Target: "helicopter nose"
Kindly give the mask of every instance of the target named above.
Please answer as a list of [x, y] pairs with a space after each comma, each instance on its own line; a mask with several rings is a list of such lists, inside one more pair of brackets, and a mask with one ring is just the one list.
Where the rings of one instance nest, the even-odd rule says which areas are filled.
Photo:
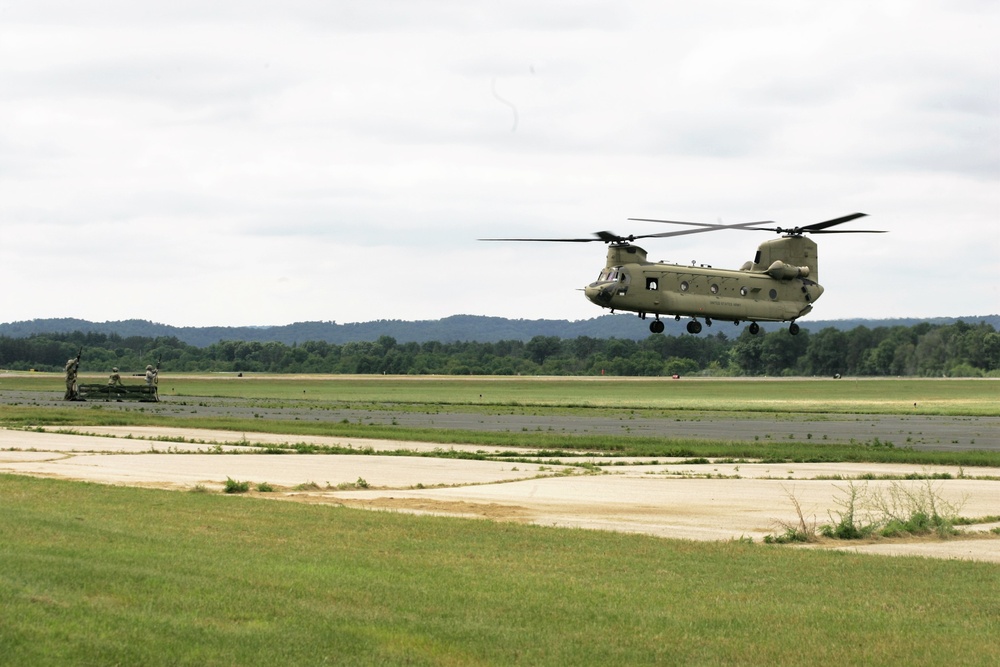
[[807, 290], [807, 294], [810, 302], [817, 300], [824, 292], [824, 288], [818, 284], [814, 283], [808, 286]]
[[601, 285], [595, 283], [587, 286], [584, 290], [586, 298], [593, 303], [600, 306], [605, 307], [610, 303], [613, 294], [611, 288], [606, 285]]

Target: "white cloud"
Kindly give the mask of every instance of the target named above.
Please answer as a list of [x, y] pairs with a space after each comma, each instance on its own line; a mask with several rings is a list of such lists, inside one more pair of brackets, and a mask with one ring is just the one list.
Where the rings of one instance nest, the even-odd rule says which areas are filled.
[[[477, 243], [478, 237], [578, 237], [600, 230], [647, 232], [627, 217], [738, 221], [770, 218], [787, 227], [860, 211], [872, 216], [850, 226], [889, 229], [891, 235], [821, 236], [825, 293], [814, 317], [970, 315], [998, 311], [997, 289], [955, 289], [956, 275], [997, 285], [1000, 152], [1000, 10], [991, 2], [850, 2], [821, 6], [779, 0], [751, 5], [630, 3], [297, 2], [202, 3], [48, 2], [6, 4], [0, 26], [0, 224], [8, 241], [0, 250], [0, 276], [20, 288], [4, 302], [4, 321], [73, 315], [98, 320], [144, 317], [181, 325], [280, 324], [297, 320], [427, 319], [457, 313], [577, 319], [601, 314], [573, 290], [592, 280], [605, 259], [602, 244], [507, 246]], [[648, 242], [651, 258], [738, 267], [766, 237], [728, 232]], [[110, 290], [65, 290], [67, 266], [87, 275], [111, 264], [126, 267], [130, 277]]]

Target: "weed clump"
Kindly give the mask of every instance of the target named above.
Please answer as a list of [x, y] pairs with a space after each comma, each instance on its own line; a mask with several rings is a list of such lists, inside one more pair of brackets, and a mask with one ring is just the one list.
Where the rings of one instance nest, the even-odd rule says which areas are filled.
[[845, 497], [833, 499], [835, 503], [842, 508], [834, 517], [834, 512], [829, 513], [831, 523], [821, 526], [819, 530], [822, 535], [829, 538], [850, 540], [867, 538], [871, 536], [877, 527], [876, 522], [866, 513], [863, 517], [865, 503], [869, 497], [867, 485], [860, 487], [851, 482], [846, 490], [836, 487], [846, 493]]
[[944, 538], [957, 534], [956, 525], [960, 507], [944, 500], [937, 493], [928, 479], [924, 484], [915, 488], [908, 488], [899, 484], [893, 484], [886, 495], [876, 496], [876, 506], [884, 518], [880, 528], [880, 534], [885, 537], [895, 537], [936, 533], [939, 537]]
[[[878, 537], [893, 538], [936, 534], [940, 539], [959, 534], [955, 526], [963, 522], [958, 515], [961, 506], [944, 500], [929, 479], [921, 486], [907, 486], [896, 481], [884, 491], [873, 490], [866, 484], [860, 486], [850, 482], [846, 488], [836, 487], [844, 494], [833, 501], [841, 509], [828, 512], [830, 522], [819, 527], [818, 534], [830, 539], [857, 540]], [[783, 524], [785, 533], [765, 537], [766, 543], [784, 543], [813, 541], [817, 533], [816, 527], [807, 525], [797, 499], [789, 494], [799, 518], [798, 526]]]
[[250, 490], [250, 482], [246, 481], [237, 481], [227, 477], [224, 488], [224, 493], [230, 494], [245, 493]]
[[786, 492], [796, 511], [798, 521], [797, 524], [781, 523], [785, 529], [784, 533], [776, 535], [768, 535], [764, 537], [764, 542], [768, 544], [779, 544], [812, 542], [816, 540], [816, 530], [815, 521], [808, 523], [798, 500], [792, 492]]

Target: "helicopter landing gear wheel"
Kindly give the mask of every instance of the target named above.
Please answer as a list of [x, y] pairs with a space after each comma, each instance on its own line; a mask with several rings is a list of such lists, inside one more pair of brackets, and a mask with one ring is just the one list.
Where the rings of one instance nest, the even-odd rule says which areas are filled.
[[655, 334], [659, 334], [663, 332], [665, 327], [664, 323], [659, 320], [654, 320], [649, 326], [651, 333]]
[[751, 322], [748, 328], [751, 335], [756, 335], [759, 333], [760, 329], [759, 325], [755, 322]]
[[789, 327], [789, 333], [794, 336], [794, 335], [798, 335], [800, 331], [800, 327], [794, 322], [792, 322]]
[[701, 323], [696, 320], [692, 320], [687, 323], [686, 328], [688, 333], [693, 334], [697, 334], [702, 331], [702, 327]]

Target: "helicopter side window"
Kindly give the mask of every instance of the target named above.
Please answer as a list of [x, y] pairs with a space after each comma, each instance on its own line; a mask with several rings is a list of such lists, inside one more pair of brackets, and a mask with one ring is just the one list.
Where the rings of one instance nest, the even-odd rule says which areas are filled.
[[654, 291], [658, 290], [658, 280], [654, 277], [646, 277], [646, 286], [647, 290]]

